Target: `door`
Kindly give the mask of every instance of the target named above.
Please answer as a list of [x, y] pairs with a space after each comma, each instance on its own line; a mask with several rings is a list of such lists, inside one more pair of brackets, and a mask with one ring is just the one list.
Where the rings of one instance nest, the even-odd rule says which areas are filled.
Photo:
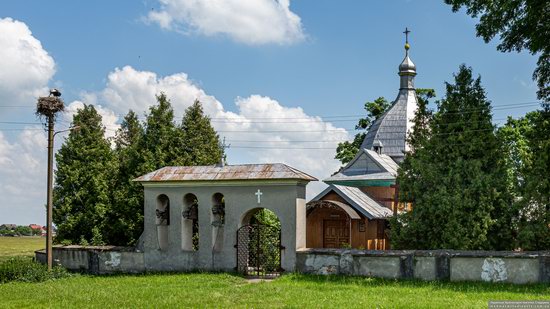
[[350, 235], [349, 224], [344, 220], [324, 220], [323, 225], [323, 248], [340, 248], [350, 244]]

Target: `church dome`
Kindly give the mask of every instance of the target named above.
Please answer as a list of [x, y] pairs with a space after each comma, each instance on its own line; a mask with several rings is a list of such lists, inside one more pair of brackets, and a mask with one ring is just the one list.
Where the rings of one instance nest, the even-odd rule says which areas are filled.
[[400, 65], [399, 66], [399, 73], [402, 74], [416, 74], [416, 66], [412, 61], [408, 55], [408, 51], [404, 59]]

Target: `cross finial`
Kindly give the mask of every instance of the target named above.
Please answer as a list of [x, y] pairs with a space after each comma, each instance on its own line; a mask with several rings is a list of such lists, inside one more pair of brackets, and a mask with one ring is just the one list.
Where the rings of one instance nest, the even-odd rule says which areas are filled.
[[406, 41], [405, 48], [407, 55], [408, 53], [408, 49], [409, 51], [410, 46], [408, 42], [408, 36], [411, 31], [406, 27], [405, 31], [402, 33], [404, 33], [406, 37]]
[[408, 43], [408, 35], [411, 31], [406, 27], [405, 31], [403, 32], [406, 36], [406, 43]]

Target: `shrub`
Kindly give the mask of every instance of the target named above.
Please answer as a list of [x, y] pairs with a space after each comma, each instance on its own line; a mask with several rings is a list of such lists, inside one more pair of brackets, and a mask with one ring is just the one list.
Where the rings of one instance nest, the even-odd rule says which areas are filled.
[[67, 277], [71, 275], [66, 269], [56, 265], [51, 271], [47, 271], [47, 266], [36, 262], [31, 258], [25, 257], [15, 257], [17, 258], [12, 258], [0, 263], [0, 283], [4, 283], [12, 281], [29, 282], [39, 282]]

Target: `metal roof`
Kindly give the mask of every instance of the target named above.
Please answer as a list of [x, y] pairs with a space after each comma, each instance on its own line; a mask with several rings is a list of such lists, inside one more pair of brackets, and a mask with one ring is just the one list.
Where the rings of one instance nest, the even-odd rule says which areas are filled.
[[399, 166], [392, 158], [387, 155], [378, 153], [374, 151], [366, 149], [362, 149], [353, 160], [348, 163], [340, 172], [324, 180], [326, 182], [353, 180], [395, 180]]
[[285, 164], [279, 163], [273, 164], [252, 164], [219, 166], [215, 165], [207, 166], [173, 166], [165, 167], [134, 179], [137, 182], [157, 182], [180, 181], [213, 181], [236, 180], [272, 180], [276, 179], [317, 181], [316, 178]]
[[330, 200], [319, 200], [317, 201], [311, 201], [307, 203], [308, 208], [311, 207], [316, 207], [321, 206], [321, 207], [327, 204], [331, 204], [340, 208], [347, 213], [350, 218], [353, 219], [361, 219], [361, 218], [354, 208], [344, 203], [338, 201]]
[[373, 144], [377, 141], [382, 143], [382, 153], [388, 155], [397, 161], [401, 161], [404, 156], [404, 152], [407, 150], [406, 139], [408, 130], [412, 127], [411, 121], [414, 116], [417, 104], [416, 94], [414, 90], [406, 89], [402, 89], [390, 109], [376, 120], [369, 129], [361, 146], [362, 149], [373, 149]]
[[382, 153], [388, 155], [397, 162], [401, 162], [404, 157], [404, 153], [409, 149], [406, 141], [407, 133], [411, 130], [413, 125], [412, 121], [416, 112], [418, 103], [414, 86], [414, 78], [416, 75], [416, 67], [409, 57], [407, 43], [405, 59], [399, 66], [400, 84], [400, 88], [397, 97], [388, 111], [377, 119], [368, 130], [360, 149], [373, 149], [377, 145], [382, 145]]
[[325, 190], [315, 197], [312, 201], [318, 201], [331, 191], [335, 192], [340, 196], [356, 210], [360, 212], [368, 218], [371, 219], [381, 219], [389, 217], [393, 215], [393, 212], [388, 208], [380, 204], [358, 188], [331, 184]]

